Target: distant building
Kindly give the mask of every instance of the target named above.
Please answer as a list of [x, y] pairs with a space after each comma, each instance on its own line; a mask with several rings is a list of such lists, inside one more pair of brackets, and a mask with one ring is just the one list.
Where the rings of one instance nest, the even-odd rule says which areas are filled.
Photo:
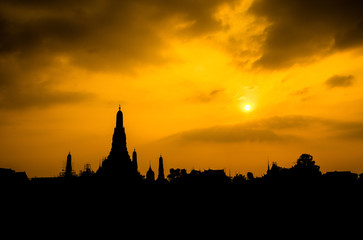
[[94, 172], [91, 167], [91, 164], [88, 163], [84, 165], [84, 167], [83, 171], [80, 172], [80, 177], [89, 177], [93, 176]]
[[189, 174], [184, 174], [183, 179], [178, 180], [183, 183], [192, 184], [224, 184], [230, 182], [230, 178], [226, 175], [224, 170], [223, 169], [219, 170], [214, 170], [210, 169], [202, 171], [193, 169]]
[[0, 185], [23, 184], [27, 182], [29, 180], [26, 173], [24, 172], [16, 172], [16, 171], [9, 168], [0, 168]]
[[328, 183], [335, 184], [350, 184], [354, 183], [358, 181], [358, 174], [350, 172], [351, 171], [335, 171], [331, 172], [328, 172], [323, 175], [324, 180]]

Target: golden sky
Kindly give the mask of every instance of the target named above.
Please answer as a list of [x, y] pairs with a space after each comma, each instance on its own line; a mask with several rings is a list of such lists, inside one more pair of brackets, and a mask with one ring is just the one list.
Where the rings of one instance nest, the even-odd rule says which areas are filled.
[[[2, 0], [0, 7], [0, 167], [12, 168], [17, 171], [26, 171], [29, 177], [40, 176], [55, 176], [64, 168], [68, 151], [72, 154], [74, 169], [78, 172], [87, 163], [91, 163], [93, 170], [97, 170], [101, 160], [109, 154], [118, 105], [123, 109], [129, 154], [137, 150], [139, 170], [144, 175], [150, 163], [156, 171], [159, 154], [163, 155], [166, 174], [169, 168], [204, 169], [225, 169], [233, 174], [251, 172], [260, 177], [266, 170], [268, 160], [289, 168], [302, 153], [310, 153], [323, 172], [335, 170], [348, 170], [359, 173], [363, 171], [363, 28], [363, 2], [358, 0], [294, 0], [183, 0], [139, 0], [127, 1], [105, 0], [70, 1], [43, 1]], [[245, 111], [245, 104], [250, 104], [251, 110]]]

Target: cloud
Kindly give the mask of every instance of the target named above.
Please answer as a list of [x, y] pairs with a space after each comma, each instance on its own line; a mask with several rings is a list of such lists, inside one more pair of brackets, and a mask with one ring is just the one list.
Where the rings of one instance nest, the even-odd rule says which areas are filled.
[[339, 87], [348, 87], [352, 85], [354, 81], [354, 76], [352, 75], [343, 76], [339, 75], [335, 75], [329, 78], [325, 81], [326, 86], [330, 88]]
[[49, 90], [41, 88], [37, 89], [36, 88], [31, 91], [24, 92], [22, 93], [5, 95], [0, 101], [0, 108], [5, 109], [3, 108], [10, 109], [24, 109], [32, 107], [44, 107], [53, 106], [57, 104], [63, 104], [76, 103], [87, 100], [94, 97], [94, 95], [89, 93], [80, 92], [62, 91], [57, 91]]
[[206, 128], [194, 129], [174, 134], [161, 140], [165, 142], [175, 142], [179, 143], [194, 142], [215, 142], [222, 143], [245, 142], [268, 142], [282, 143], [306, 141], [336, 138], [334, 139], [352, 140], [363, 139], [363, 122], [340, 121], [331, 119], [327, 119], [308, 116], [290, 116], [274, 117], [250, 121], [233, 125], [223, 125]]
[[[89, 71], [130, 73], [139, 66], [159, 65], [171, 60], [175, 57], [168, 54], [169, 40], [176, 37], [193, 38], [198, 38], [223, 28], [222, 24], [213, 16], [221, 4], [232, 4], [237, 0], [207, 0], [201, 1], [187, 0], [183, 1], [147, 0], [121, 1], [116, 0], [64, 1], [57, 0], [53, 1], [37, 0], [33, 1], [17, 0], [5, 0], [0, 2], [0, 107], [5, 108], [38, 106], [43, 107], [55, 104], [78, 102], [91, 98], [91, 94], [64, 90], [56, 90], [56, 84], [53, 78], [54, 73], [53, 69], [60, 67], [59, 58], [65, 59], [68, 67], [85, 69]], [[41, 84], [47, 81], [47, 86]], [[60, 81], [72, 81], [68, 79]]]
[[239, 142], [246, 142], [250, 141], [255, 142], [282, 142], [290, 140], [298, 140], [299, 137], [284, 133], [279, 132], [279, 130], [305, 125], [304, 118], [302, 117], [289, 117], [283, 118], [275, 117], [266, 119], [258, 120], [232, 125], [224, 125], [192, 130], [179, 133], [169, 136], [163, 140], [170, 141], [174, 141], [191, 142], [195, 141], [202, 142], [220, 142], [224, 143]]
[[305, 87], [305, 88], [295, 91], [289, 94], [292, 96], [296, 97], [300, 97], [301, 102], [302, 101], [306, 101], [312, 96], [309, 96], [310, 87]]
[[223, 94], [224, 90], [225, 89], [215, 89], [211, 91], [206, 93], [204, 92], [200, 92], [196, 93], [190, 98], [189, 99], [190, 101], [198, 103], [205, 103], [210, 102], [215, 100]]
[[297, 63], [304, 63], [312, 61], [328, 54], [350, 48], [359, 47], [363, 46], [363, 16], [360, 12], [363, 7], [363, 1], [351, 0], [344, 1], [336, 0], [329, 1], [321, 0], [255, 0], [249, 9], [248, 12], [260, 18], [266, 19], [269, 24], [264, 31], [265, 39], [262, 48], [262, 55], [254, 64], [255, 67], [262, 67], [268, 69], [273, 69], [290, 67]]
[[49, 60], [40, 54], [31, 60], [12, 56], [2, 58], [3, 61], [0, 61], [0, 109], [24, 109], [36, 107], [42, 108], [60, 104], [72, 104], [93, 99], [95, 95], [86, 91], [80, 91], [68, 89], [59, 89], [58, 85], [63, 82], [65, 77], [67, 82], [72, 81], [69, 77], [63, 66], [53, 60]]
[[15, 84], [8, 84], [0, 88], [0, 109], [25, 109], [35, 107], [47, 107], [59, 104], [72, 104], [92, 99], [96, 95], [89, 93], [76, 91], [54, 90], [51, 85], [45, 82], [37, 83], [15, 82]]
[[331, 120], [327, 120], [326, 119], [325, 124], [327, 128], [331, 133], [332, 136], [340, 139], [347, 140], [363, 140], [363, 122], [361, 121], [343, 121]]
[[169, 139], [172, 139], [185, 142], [193, 141], [204, 142], [220, 142], [224, 143], [233, 142], [258, 141], [277, 141], [283, 139], [272, 131], [267, 130], [251, 129], [247, 129], [242, 126], [244, 125], [236, 125], [234, 126], [218, 126], [209, 128], [201, 129], [197, 129], [170, 136]]
[[[50, 3], [46, 1], [2, 1], [0, 15], [0, 53], [18, 53], [24, 55], [30, 55], [44, 52], [52, 54], [61, 54], [69, 56], [73, 63], [94, 70], [100, 69], [115, 70], [129, 68], [135, 64], [154, 64], [167, 60], [162, 53], [168, 46], [167, 37], [176, 34], [181, 34], [187, 37], [198, 37], [222, 28], [221, 24], [213, 15], [221, 4], [236, 2], [235, 0], [183, 1], [146, 0], [124, 1], [109, 0], [77, 1], [56, 1]], [[190, 23], [181, 28], [174, 27], [184, 23]]]

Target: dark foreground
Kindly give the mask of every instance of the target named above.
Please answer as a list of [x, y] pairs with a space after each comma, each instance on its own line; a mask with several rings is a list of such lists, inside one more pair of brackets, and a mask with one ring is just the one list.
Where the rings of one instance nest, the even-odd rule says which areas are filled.
[[362, 185], [356, 185], [315, 185], [277, 184], [273, 185], [261, 184], [241, 184], [189, 185], [167, 184], [140, 184], [128, 185], [104, 183], [93, 184], [72, 184], [68, 183], [44, 185], [40, 184], [31, 184], [14, 186], [10, 188], [3, 188], [2, 197], [4, 210], [2, 216], [12, 226], [21, 227], [22, 231], [29, 228], [26, 233], [34, 232], [47, 238], [76, 236], [84, 238], [97, 237], [104, 239], [113, 238], [126, 239], [132, 234], [133, 238], [202, 238], [216, 237], [226, 239], [233, 237], [244, 238], [280, 237], [285, 236], [292, 238], [299, 236], [311, 237], [312, 235], [342, 232], [348, 234], [360, 229], [362, 221]]

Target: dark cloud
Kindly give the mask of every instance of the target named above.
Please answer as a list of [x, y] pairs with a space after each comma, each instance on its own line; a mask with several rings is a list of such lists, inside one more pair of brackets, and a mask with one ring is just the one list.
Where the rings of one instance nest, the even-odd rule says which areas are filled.
[[348, 1], [334, 0], [329, 1], [321, 0], [255, 0], [248, 11], [258, 17], [266, 19], [270, 25], [265, 30], [265, 40], [262, 48], [263, 52], [261, 58], [254, 63], [256, 67], [262, 67], [271, 69], [289, 67], [297, 63], [303, 63], [311, 61], [330, 53], [363, 45], [363, 16], [361, 12], [363, 8], [363, 2], [359, 0], [346, 0]]
[[175, 134], [164, 138], [163, 141], [178, 142], [218, 142], [222, 143], [241, 142], [279, 142], [283, 143], [290, 142], [308, 141], [313, 140], [335, 138], [347, 140], [354, 140], [359, 139], [363, 140], [363, 122], [359, 122], [341, 121], [329, 119], [325, 119], [307, 116], [287, 116], [283, 117], [274, 117], [252, 121], [234, 125], [215, 126], [210, 128], [196, 129]]
[[26, 58], [17, 59], [16, 56], [3, 57], [3, 61], [0, 61], [0, 109], [23, 109], [35, 107], [46, 107], [58, 104], [71, 104], [76, 103], [94, 98], [96, 96], [85, 91], [63, 90], [57, 89], [57, 84], [64, 79], [61, 78], [69, 76], [64, 71], [61, 66], [57, 66], [60, 69], [54, 70], [54, 66], [56, 63], [39, 54], [30, 60]]
[[93, 94], [85, 92], [53, 90], [52, 85], [46, 82], [41, 82], [39, 83], [18, 81], [11, 84], [0, 86], [0, 109], [24, 109], [34, 107], [45, 107], [52, 106], [58, 104], [72, 104], [91, 99], [95, 97]]
[[[4, 108], [11, 108], [17, 106], [45, 106], [88, 99], [91, 95], [68, 91], [57, 91], [49, 69], [58, 67], [59, 63], [55, 59], [60, 56], [65, 58], [70, 65], [84, 68], [90, 71], [104, 71], [131, 72], [139, 66], [162, 64], [171, 58], [167, 53], [169, 38], [177, 36], [188, 38], [202, 37], [212, 32], [223, 28], [222, 24], [214, 18], [214, 13], [221, 4], [232, 3], [237, 0], [207, 0], [201, 1], [187, 0], [183, 1], [157, 0], [140, 0], [128, 1], [108, 0], [54, 1], [36, 0], [32, 1], [20, 0], [2, 0], [0, 6], [0, 106]], [[50, 86], [39, 85], [41, 75]]]
[[343, 76], [339, 75], [335, 75], [329, 78], [325, 81], [326, 86], [330, 88], [339, 87], [348, 87], [352, 85], [354, 81], [354, 76], [352, 75]]
[[[207, 33], [222, 28], [222, 24], [214, 18], [215, 11], [222, 3], [235, 2], [235, 0], [217, 0], [195, 1], [191, 0], [181, 1], [152, 0], [118, 1], [114, 0], [98, 1], [2, 1], [0, 15], [0, 53], [11, 53], [15, 52], [26, 55], [41, 51], [53, 54], [62, 54], [69, 55], [74, 63], [92, 69], [103, 69], [114, 70], [127, 68], [134, 64], [153, 64], [165, 60], [160, 51], [168, 47], [166, 37], [172, 34], [182, 34], [186, 36], [202, 36]], [[179, 29], [174, 27], [182, 23], [190, 23]]]
[[87, 100], [93, 97], [93, 95], [88, 93], [79, 92], [61, 91], [57, 91], [40, 88], [35, 88], [31, 91], [28, 91], [16, 94], [9, 95], [5, 94], [3, 98], [0, 101], [0, 108], [4, 109], [26, 109], [32, 107], [44, 107], [53, 106], [57, 104], [73, 103], [77, 103], [81, 101]]

